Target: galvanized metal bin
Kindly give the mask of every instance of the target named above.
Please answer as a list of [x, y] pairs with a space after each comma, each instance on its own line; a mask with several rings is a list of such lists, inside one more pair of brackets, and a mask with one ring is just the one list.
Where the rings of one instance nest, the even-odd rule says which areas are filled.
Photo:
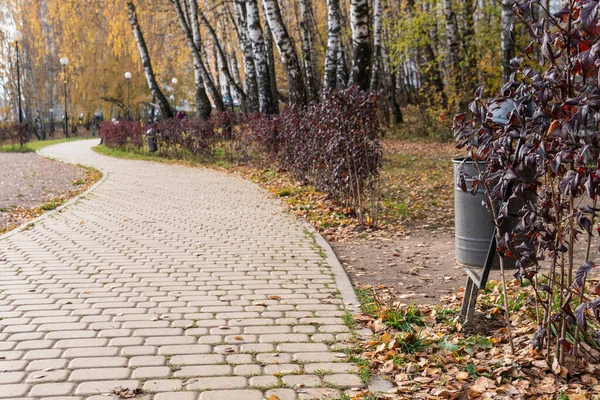
[[[483, 187], [478, 188], [478, 192], [474, 195], [470, 193], [472, 181], [480, 174], [474, 161], [466, 161], [463, 165], [464, 175], [468, 191], [464, 193], [456, 183], [459, 173], [459, 165], [463, 162], [463, 158], [453, 159], [454, 171], [455, 236], [455, 255], [457, 263], [465, 266], [482, 267], [485, 263], [490, 243], [495, 227], [492, 214], [483, 203], [485, 196]], [[516, 225], [516, 220], [503, 222], [507, 231]], [[505, 268], [515, 268], [514, 260], [505, 259]], [[496, 253], [491, 268], [499, 268], [499, 258]], [[481, 170], [485, 170], [485, 162], [479, 162]]]

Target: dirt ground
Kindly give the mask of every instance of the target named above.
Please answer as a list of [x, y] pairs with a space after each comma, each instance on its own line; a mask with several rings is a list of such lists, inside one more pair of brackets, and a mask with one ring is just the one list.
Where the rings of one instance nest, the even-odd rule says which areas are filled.
[[[454, 228], [444, 227], [435, 229], [414, 227], [401, 236], [385, 238], [374, 238], [370, 240], [357, 239], [350, 242], [331, 242], [332, 246], [354, 285], [376, 287], [383, 285], [397, 293], [396, 299], [400, 302], [408, 304], [431, 304], [440, 303], [440, 297], [452, 294], [465, 285], [466, 279], [464, 268], [456, 264], [454, 254]], [[497, 271], [492, 271], [489, 279], [498, 279], [499, 275]]]
[[18, 207], [27, 208], [38, 206], [68, 191], [74, 190], [85, 176], [85, 170], [79, 167], [43, 158], [35, 153], [0, 153], [0, 163], [1, 167], [0, 180], [0, 230], [16, 223], [10, 220], [11, 210]]

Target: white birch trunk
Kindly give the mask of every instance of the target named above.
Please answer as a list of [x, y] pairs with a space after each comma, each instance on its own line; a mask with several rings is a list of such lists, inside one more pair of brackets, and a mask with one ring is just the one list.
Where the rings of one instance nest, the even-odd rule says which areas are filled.
[[350, 81], [350, 85], [354, 85], [364, 90], [368, 89], [371, 52], [369, 25], [369, 0], [350, 0], [350, 24], [352, 33], [353, 59]]
[[128, 18], [134, 34], [138, 48], [147, 82], [153, 96], [158, 103], [163, 118], [173, 118], [173, 113], [170, 105], [160, 88], [155, 77], [147, 47], [140, 27], [138, 21], [136, 11], [133, 2], [127, 2], [128, 12]]
[[514, 19], [514, 15], [511, 8], [516, 0], [503, 0], [501, 7], [501, 23], [502, 27], [501, 46], [501, 54], [502, 82], [505, 83], [509, 81], [512, 71], [510, 67], [510, 61], [515, 55], [515, 44], [511, 36], [511, 32], [513, 28]]
[[383, 11], [382, 0], [374, 0], [373, 11], [374, 12], [373, 19], [373, 37], [374, 51], [371, 73], [370, 90], [377, 90], [379, 83], [379, 78], [382, 54], [382, 42], [381, 38], [382, 34], [382, 19]]
[[244, 0], [235, 0], [234, 9], [234, 13], [237, 21], [238, 27], [237, 31], [239, 40], [243, 55], [244, 75], [244, 86], [248, 99], [246, 107], [248, 112], [259, 112], [259, 98], [256, 74], [256, 69], [253, 56], [252, 45], [248, 37], [248, 29], [246, 19], [246, 6]]
[[306, 88], [305, 86], [299, 61], [294, 47], [283, 20], [279, 6], [278, 0], [263, 0], [263, 4], [265, 11], [265, 16], [274, 38], [277, 49], [280, 54], [288, 82], [288, 93], [291, 105], [307, 105], [307, 99]]
[[336, 89], [337, 78], [336, 77], [337, 72], [338, 54], [341, 44], [340, 34], [341, 24], [341, 18], [338, 0], [327, 0], [328, 7], [327, 26], [328, 33], [327, 44], [325, 55], [325, 63], [324, 90], [324, 94]]
[[260, 23], [257, 0], [246, 0], [246, 17], [249, 39], [252, 45], [254, 60], [256, 68], [256, 74], [259, 98], [259, 111], [264, 114], [275, 114], [274, 99], [271, 92], [270, 75], [265, 52], [265, 48], [262, 29]]
[[311, 28], [312, 20], [311, 16], [312, 4], [309, 0], [300, 0], [300, 8], [301, 20], [300, 24], [302, 40], [303, 61], [306, 80], [306, 85], [310, 102], [311, 101], [318, 101], [318, 96], [317, 80], [315, 70], [313, 37]]

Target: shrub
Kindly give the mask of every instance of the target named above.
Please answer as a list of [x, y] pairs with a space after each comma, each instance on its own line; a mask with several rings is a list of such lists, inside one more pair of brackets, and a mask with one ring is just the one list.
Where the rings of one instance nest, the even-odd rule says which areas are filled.
[[103, 139], [103, 143], [108, 147], [112, 147], [127, 150], [140, 150], [143, 145], [143, 137], [144, 133], [149, 127], [139, 122], [121, 120], [123, 121], [103, 121], [100, 126], [99, 134]]
[[213, 145], [217, 138], [214, 133], [212, 122], [196, 118], [187, 118], [185, 119], [172, 119], [161, 122], [155, 126], [155, 135], [158, 148], [158, 154], [165, 157], [172, 158], [205, 157], [212, 155], [214, 149]]
[[[584, 339], [594, 346], [600, 335], [600, 330], [592, 335], [586, 333], [592, 325], [597, 329], [600, 318], [600, 286], [586, 292], [586, 279], [596, 265], [590, 252], [600, 191], [600, 136], [598, 125], [600, 107], [598, 82], [600, 61], [597, 0], [573, 0], [552, 16], [538, 3], [518, 1], [513, 8], [528, 26], [531, 42], [526, 53], [531, 55], [536, 45], [545, 61], [540, 65], [520, 56], [511, 61], [515, 72], [503, 87], [500, 98], [485, 99], [480, 88], [470, 108], [470, 116], [458, 115], [454, 121], [454, 132], [460, 147], [467, 148], [474, 159], [485, 160], [487, 165], [476, 184], [484, 187], [490, 204], [497, 200], [519, 204], [518, 223], [513, 232], [497, 237], [497, 250], [500, 255], [516, 260], [518, 271], [515, 276], [531, 284], [539, 301], [529, 305], [533, 314], [538, 314], [539, 327], [532, 339], [532, 346], [538, 350], [545, 349], [551, 359], [551, 343], [556, 344], [555, 361], [562, 363], [566, 354], [577, 355], [580, 339]], [[494, 210], [498, 226], [507, 216], [509, 206]], [[580, 238], [585, 241], [583, 254], [575, 256]], [[537, 192], [537, 197], [527, 196], [527, 191]], [[545, 19], [536, 18], [537, 12], [545, 14]], [[582, 259], [581, 265], [577, 268], [574, 259]], [[526, 241], [518, 240], [525, 235]]]
[[18, 124], [14, 124], [0, 123], [0, 144], [17, 144], [22, 142], [24, 143], [28, 141], [28, 123]]
[[[378, 139], [377, 96], [353, 88], [330, 94], [319, 104], [312, 104], [305, 108], [291, 108], [276, 116], [264, 116], [256, 114], [235, 114], [231, 112], [219, 113], [209, 121], [193, 118], [167, 120], [153, 125], [159, 155], [168, 158], [207, 157], [213, 156], [217, 145], [223, 146], [230, 161], [251, 162], [263, 167], [277, 166], [286, 170], [299, 180], [312, 185], [348, 206], [358, 215], [360, 222], [375, 223], [378, 194], [377, 189], [378, 172], [381, 162], [381, 149]], [[101, 125], [100, 133], [106, 146], [135, 150], [142, 150], [144, 133], [149, 127], [135, 122], [122, 121], [118, 123], [106, 122]], [[370, 222], [363, 214], [367, 201], [371, 200]]]

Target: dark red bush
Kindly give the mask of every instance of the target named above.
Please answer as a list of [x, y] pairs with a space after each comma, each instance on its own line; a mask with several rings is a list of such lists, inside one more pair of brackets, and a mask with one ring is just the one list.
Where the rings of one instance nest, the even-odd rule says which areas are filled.
[[145, 132], [149, 127], [139, 122], [131, 121], [103, 121], [100, 126], [99, 134], [103, 139], [103, 143], [108, 147], [119, 148], [125, 150], [140, 150], [143, 145], [143, 137]]
[[[219, 142], [230, 160], [236, 162], [253, 162], [260, 165], [279, 166], [290, 172], [296, 178], [312, 185], [356, 210], [360, 214], [364, 204], [364, 196], [373, 190], [373, 183], [377, 180], [381, 159], [381, 150], [378, 139], [377, 99], [375, 95], [352, 88], [330, 94], [319, 104], [313, 104], [304, 108], [291, 108], [276, 116], [223, 112], [208, 120], [194, 118], [166, 120], [153, 126], [159, 156], [172, 158], [205, 157], [213, 155]], [[107, 146], [127, 149], [140, 150], [144, 144], [145, 131], [150, 127], [134, 122], [122, 121], [118, 123], [106, 122], [102, 124], [100, 132]]]

